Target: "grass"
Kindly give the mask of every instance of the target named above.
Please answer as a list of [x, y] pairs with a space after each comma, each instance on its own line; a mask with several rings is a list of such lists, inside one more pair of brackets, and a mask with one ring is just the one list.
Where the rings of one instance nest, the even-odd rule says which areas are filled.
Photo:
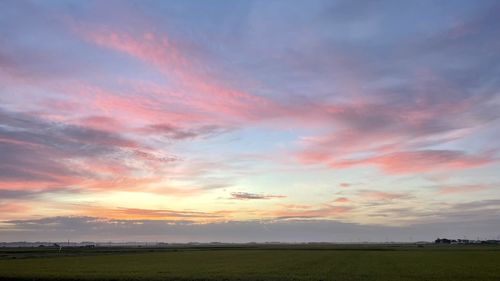
[[353, 280], [445, 280], [455, 281], [468, 280], [500, 280], [500, 248], [493, 246], [476, 246], [434, 247], [418, 248], [414, 247], [362, 246], [310, 246], [267, 247], [257, 246], [242, 248], [225, 247], [219, 248], [158, 249], [101, 249], [69, 250], [64, 253], [59, 253], [55, 250], [35, 249], [0, 250], [0, 279], [7, 280]]

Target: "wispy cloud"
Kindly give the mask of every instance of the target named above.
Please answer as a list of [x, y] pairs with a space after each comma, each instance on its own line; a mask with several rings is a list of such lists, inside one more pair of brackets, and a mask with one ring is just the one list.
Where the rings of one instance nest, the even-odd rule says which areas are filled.
[[228, 130], [215, 125], [205, 125], [193, 128], [186, 129], [167, 123], [162, 124], [153, 124], [143, 128], [139, 130], [141, 132], [163, 136], [168, 139], [179, 140], [194, 139], [202, 137], [212, 136], [217, 135]]
[[335, 219], [344, 218], [350, 214], [354, 207], [347, 205], [340, 206], [334, 205], [324, 204], [320, 206], [304, 209], [291, 209], [293, 210], [286, 209], [280, 210], [273, 213], [274, 217], [278, 219]]
[[177, 86], [181, 88], [185, 94], [177, 97], [177, 101], [206, 112], [214, 114], [222, 113], [231, 117], [245, 120], [261, 118], [262, 114], [275, 111], [273, 102], [265, 98], [253, 95], [225, 85], [206, 74], [202, 72], [199, 62], [203, 58], [194, 58], [196, 52], [192, 51], [187, 55], [185, 46], [180, 47], [176, 41], [164, 34], [156, 34], [152, 32], [147, 32], [137, 35], [128, 34], [118, 30], [117, 31], [102, 29], [91, 30], [81, 29], [83, 36], [95, 44], [127, 54], [152, 66], [168, 77], [174, 76]]
[[361, 190], [357, 193], [361, 199], [377, 201], [388, 201], [398, 199], [403, 199], [411, 197], [407, 194], [403, 193], [387, 192], [375, 190]]
[[281, 198], [285, 198], [288, 196], [280, 195], [270, 195], [258, 194], [243, 192], [234, 192], [232, 193], [231, 194], [231, 199], [242, 200], [259, 200], [268, 199]]
[[95, 206], [89, 206], [85, 212], [87, 215], [94, 216], [105, 214], [106, 218], [117, 219], [126, 219], [131, 220], [145, 219], [168, 220], [197, 220], [195, 221], [204, 220], [219, 220], [223, 219], [223, 216], [216, 213], [203, 212], [197, 211], [181, 211], [161, 209], [150, 209], [128, 208], [102, 208]]
[[473, 185], [456, 185], [444, 186], [440, 187], [438, 193], [443, 195], [450, 194], [462, 193], [477, 192], [484, 191], [489, 189], [492, 188], [490, 185], [486, 185], [477, 184]]
[[388, 173], [398, 174], [403, 173], [421, 173], [433, 171], [447, 171], [457, 169], [463, 169], [477, 167], [493, 163], [498, 160], [487, 155], [468, 155], [462, 151], [444, 150], [423, 150], [419, 151], [408, 151], [382, 155], [377, 157], [368, 158], [357, 160], [347, 160], [330, 163], [331, 166], [337, 168], [347, 168], [360, 165], [374, 165], [379, 167], [384, 171]]
[[337, 198], [332, 202], [337, 203], [346, 203], [351, 201], [347, 198], [345, 197], [340, 197], [338, 198]]

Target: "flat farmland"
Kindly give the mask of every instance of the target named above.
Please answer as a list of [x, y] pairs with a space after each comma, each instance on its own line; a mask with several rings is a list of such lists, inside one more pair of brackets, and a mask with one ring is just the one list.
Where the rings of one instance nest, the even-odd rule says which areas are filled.
[[64, 249], [60, 252], [56, 249], [26, 248], [22, 249], [0, 248], [0, 279], [5, 280], [340, 280], [378, 280], [382, 281], [397, 280], [500, 280], [500, 246], [437, 246], [433, 245], [422, 248], [414, 246], [359, 245], [339, 246], [290, 246], [220, 247], [178, 248], [124, 248]]

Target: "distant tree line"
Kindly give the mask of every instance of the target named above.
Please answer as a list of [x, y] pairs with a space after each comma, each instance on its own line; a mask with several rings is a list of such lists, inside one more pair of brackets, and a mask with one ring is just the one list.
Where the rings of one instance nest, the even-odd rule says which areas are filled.
[[435, 244], [500, 244], [500, 240], [479, 240], [459, 239], [452, 239], [442, 238], [438, 238], [435, 240]]

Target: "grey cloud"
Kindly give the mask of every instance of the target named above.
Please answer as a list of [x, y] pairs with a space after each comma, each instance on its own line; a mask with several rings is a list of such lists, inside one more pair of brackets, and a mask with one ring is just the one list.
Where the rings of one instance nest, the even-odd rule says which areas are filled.
[[47, 121], [42, 118], [23, 113], [8, 112], [0, 108], [0, 152], [2, 159], [0, 166], [0, 178], [5, 182], [18, 180], [29, 181], [52, 181], [55, 185], [64, 184], [64, 177], [92, 177], [92, 173], [76, 170], [67, 160], [80, 158], [110, 156], [126, 150], [132, 150], [138, 148], [138, 144], [117, 134], [89, 128]]
[[44, 146], [64, 152], [81, 155], [98, 154], [112, 151], [117, 147], [126, 148], [137, 147], [136, 143], [130, 140], [124, 138], [118, 134], [81, 126], [69, 125], [45, 120], [40, 117], [34, 116], [24, 113], [6, 111], [0, 107], [0, 136], [6, 140], [10, 140], [13, 143], [23, 143]]
[[270, 195], [258, 194], [243, 192], [235, 192], [231, 193], [231, 199], [242, 200], [258, 200], [278, 198], [284, 198], [287, 196], [279, 195]]
[[475, 201], [471, 202], [459, 203], [454, 206], [458, 210], [468, 209], [487, 208], [492, 207], [496, 207], [500, 210], [500, 199], [490, 199], [492, 200]]
[[73, 170], [55, 159], [59, 159], [58, 155], [51, 154], [49, 150], [38, 150], [20, 145], [1, 142], [0, 145], [0, 153], [2, 156], [2, 161], [0, 164], [0, 177], [6, 184], [10, 181], [50, 181], [56, 184], [59, 182], [58, 177], [59, 175], [70, 176], [81, 176], [80, 172]]
[[25, 240], [36, 241], [43, 240], [50, 241], [71, 239], [73, 241], [85, 240], [106, 241], [147, 241], [188, 242], [192, 241], [205, 242], [217, 241], [226, 242], [263, 242], [270, 241], [293, 242], [315, 242], [319, 241], [330, 242], [391, 241], [403, 241], [432, 240], [438, 237], [470, 237], [495, 238], [500, 232], [500, 219], [487, 219], [470, 222], [450, 221], [444, 221], [437, 223], [418, 224], [402, 227], [395, 227], [375, 225], [365, 225], [329, 220], [303, 220], [233, 221], [218, 223], [198, 224], [190, 221], [140, 220], [112, 220], [90, 217], [57, 217], [34, 220], [18, 220], [5, 222], [6, 226], [0, 229], [0, 239], [4, 241], [14, 241]]
[[492, 199], [494, 200], [481, 200], [462, 203], [456, 203], [452, 204], [444, 202], [430, 202], [427, 208], [423, 210], [417, 207], [413, 207], [401, 208], [389, 203], [375, 204], [366, 205], [372, 207], [380, 207], [371, 211], [370, 216], [375, 217], [381, 217], [390, 218], [391, 222], [405, 223], [412, 222], [417, 225], [422, 224], [436, 224], [450, 222], [464, 222], [464, 228], [467, 223], [473, 224], [479, 221], [492, 220], [496, 220], [500, 215], [500, 200]]
[[214, 125], [208, 125], [202, 126], [195, 128], [185, 129], [171, 124], [165, 123], [160, 123], [158, 124], [154, 124], [147, 127], [141, 129], [142, 133], [143, 132], [160, 135], [165, 137], [169, 139], [176, 140], [194, 139], [196, 138], [213, 136], [224, 132], [229, 129], [224, 128]]
[[13, 199], [18, 200], [22, 200], [37, 199], [41, 197], [50, 195], [59, 194], [72, 194], [81, 193], [82, 191], [74, 189], [68, 188], [54, 188], [46, 190], [28, 190], [18, 189], [16, 190], [0, 189], [0, 202], [4, 200], [11, 200]]

